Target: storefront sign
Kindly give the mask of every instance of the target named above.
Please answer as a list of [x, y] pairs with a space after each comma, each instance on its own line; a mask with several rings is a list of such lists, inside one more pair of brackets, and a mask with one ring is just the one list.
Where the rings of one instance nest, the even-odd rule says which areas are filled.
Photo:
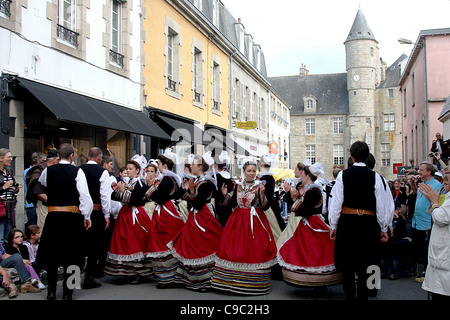
[[257, 128], [257, 122], [255, 121], [248, 121], [244, 122], [238, 121], [236, 123], [236, 128], [239, 129], [249, 130]]
[[278, 154], [278, 144], [276, 142], [272, 142], [271, 144], [270, 142], [269, 149], [269, 153], [274, 154]]

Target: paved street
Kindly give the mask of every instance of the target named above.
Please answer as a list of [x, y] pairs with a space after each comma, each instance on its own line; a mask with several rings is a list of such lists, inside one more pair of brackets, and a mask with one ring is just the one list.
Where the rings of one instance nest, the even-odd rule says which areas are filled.
[[[149, 280], [137, 285], [133, 285], [126, 283], [124, 278], [106, 276], [97, 281], [102, 282], [102, 287], [96, 289], [84, 290], [76, 290], [73, 296], [74, 300], [175, 300], [188, 300], [192, 301], [199, 300], [227, 300], [256, 301], [279, 300], [285, 301], [292, 300], [343, 300], [344, 296], [341, 284], [327, 288], [327, 291], [321, 294], [313, 292], [311, 289], [300, 289], [287, 285], [283, 281], [277, 280], [271, 280], [271, 293], [263, 296], [240, 296], [220, 293], [214, 291], [202, 293], [181, 288], [159, 289], [156, 288], [156, 282]], [[370, 300], [427, 300], [427, 292], [421, 289], [421, 284], [409, 278], [401, 278], [394, 281], [386, 279], [381, 279], [381, 287], [376, 298], [370, 298]], [[46, 290], [39, 293], [31, 293], [21, 294], [14, 300], [46, 300]], [[58, 283], [57, 299], [61, 299], [62, 293], [62, 289], [61, 282]], [[9, 300], [5, 297], [0, 300]]]

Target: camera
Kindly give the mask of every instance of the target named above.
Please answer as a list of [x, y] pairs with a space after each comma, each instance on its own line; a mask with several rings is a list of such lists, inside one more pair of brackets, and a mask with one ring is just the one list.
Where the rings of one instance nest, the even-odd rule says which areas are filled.
[[429, 156], [431, 157], [435, 157], [435, 154], [433, 152], [429, 152]]

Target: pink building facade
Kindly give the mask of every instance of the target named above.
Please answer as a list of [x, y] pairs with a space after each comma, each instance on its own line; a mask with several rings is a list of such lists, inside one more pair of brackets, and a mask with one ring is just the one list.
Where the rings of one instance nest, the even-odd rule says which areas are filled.
[[410, 56], [399, 83], [401, 92], [402, 114], [403, 160], [403, 165], [417, 167], [422, 161], [430, 160], [428, 154], [437, 131], [442, 134], [444, 140], [450, 139], [450, 132], [444, 132], [443, 123], [438, 119], [450, 93], [450, 28], [443, 29], [421, 30]]

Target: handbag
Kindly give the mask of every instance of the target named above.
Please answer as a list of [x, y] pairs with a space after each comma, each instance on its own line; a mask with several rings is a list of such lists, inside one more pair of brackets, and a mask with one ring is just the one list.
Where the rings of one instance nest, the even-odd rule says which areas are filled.
[[0, 218], [2, 218], [6, 216], [6, 211], [5, 204], [4, 202], [0, 200]]

